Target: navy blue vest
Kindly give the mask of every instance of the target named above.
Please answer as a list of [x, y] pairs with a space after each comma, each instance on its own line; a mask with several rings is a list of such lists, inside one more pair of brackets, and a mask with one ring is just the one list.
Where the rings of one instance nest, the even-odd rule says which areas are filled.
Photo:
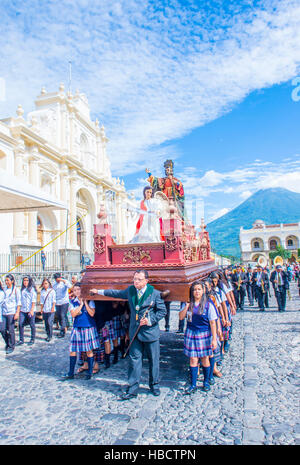
[[208, 317], [208, 314], [209, 302], [207, 302], [204, 309], [203, 313], [201, 314], [198, 313], [198, 307], [194, 306], [192, 316], [192, 321], [187, 321], [187, 328], [191, 329], [191, 330], [203, 332], [211, 330], [210, 329], [210, 325]]
[[[73, 327], [84, 328], [93, 327], [97, 326], [94, 318], [90, 316], [86, 309], [85, 305], [84, 304], [81, 310], [81, 315], [76, 316], [74, 320]], [[71, 302], [74, 308], [80, 305], [78, 301], [76, 300]]]

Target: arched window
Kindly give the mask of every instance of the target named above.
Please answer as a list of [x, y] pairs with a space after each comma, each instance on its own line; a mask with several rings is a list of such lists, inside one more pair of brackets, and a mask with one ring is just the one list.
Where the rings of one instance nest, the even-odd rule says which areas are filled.
[[50, 175], [46, 174], [43, 174], [41, 177], [41, 182], [40, 180], [41, 188], [42, 190], [50, 194], [51, 194], [52, 190], [52, 181]]
[[256, 237], [251, 240], [251, 246], [252, 250], [263, 250], [264, 246], [264, 243], [262, 239], [258, 237]]
[[275, 250], [277, 246], [277, 241], [275, 239], [271, 239], [273, 240], [270, 240], [270, 250]]
[[289, 246], [293, 246], [294, 244], [292, 239], [288, 239], [287, 244]]
[[88, 159], [87, 161], [89, 147], [88, 140], [87, 136], [85, 134], [81, 134], [80, 139], [80, 152], [81, 162], [86, 164], [88, 163]]

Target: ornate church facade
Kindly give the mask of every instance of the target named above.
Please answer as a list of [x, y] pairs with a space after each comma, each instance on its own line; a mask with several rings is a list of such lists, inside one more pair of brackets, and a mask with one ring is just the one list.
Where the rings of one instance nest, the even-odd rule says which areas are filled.
[[[136, 218], [132, 218], [132, 213], [128, 210], [131, 200], [125, 190], [124, 182], [112, 177], [106, 147], [108, 142], [104, 127], [99, 125], [98, 120], [92, 121], [90, 117], [90, 110], [86, 96], [78, 91], [74, 94], [65, 91], [63, 83], [58, 91], [50, 93], [43, 89], [35, 101], [35, 109], [29, 113], [25, 119], [21, 104], [17, 110], [17, 116], [0, 120], [0, 169], [10, 176], [18, 179], [21, 187], [22, 182], [34, 186], [42, 192], [66, 204], [67, 209], [59, 211], [52, 209], [25, 212], [7, 213], [1, 215], [3, 235], [0, 245], [0, 253], [9, 253], [13, 252], [21, 254], [33, 252], [48, 243], [60, 234], [59, 238], [48, 245], [46, 251], [57, 252], [68, 255], [70, 263], [78, 261], [78, 256], [84, 253], [93, 254], [93, 224], [97, 222], [97, 215], [101, 204], [105, 204], [109, 222], [112, 227], [112, 238], [119, 243], [127, 242], [130, 238]], [[62, 234], [70, 225], [74, 225]]]

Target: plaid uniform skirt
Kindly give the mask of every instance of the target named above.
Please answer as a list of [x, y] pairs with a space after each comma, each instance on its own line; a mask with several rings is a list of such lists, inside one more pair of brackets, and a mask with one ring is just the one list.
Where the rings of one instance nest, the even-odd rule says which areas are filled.
[[215, 361], [216, 363], [221, 361], [221, 342], [218, 337], [217, 335], [217, 348], [213, 351], [213, 355], [215, 359]]
[[103, 343], [108, 341], [111, 342], [115, 339], [117, 338], [116, 333], [113, 326], [113, 320], [106, 322], [103, 328], [100, 329], [100, 342], [104, 341], [103, 342]]
[[88, 352], [92, 350], [96, 349], [100, 347], [100, 343], [97, 331], [95, 327], [83, 328], [73, 327], [71, 334], [69, 350], [72, 352]]
[[125, 336], [126, 331], [122, 323], [121, 316], [117, 316], [112, 319], [113, 327], [114, 332], [116, 336], [116, 338], [120, 338]]
[[226, 301], [227, 308], [229, 321], [231, 322], [232, 320], [232, 316], [230, 308], [230, 304]]
[[224, 341], [227, 341], [229, 339], [230, 327], [224, 327], [222, 324], [222, 332]]
[[100, 348], [96, 349], [93, 351], [94, 357], [94, 361], [100, 363], [104, 358], [104, 352], [105, 354], [104, 348], [104, 344], [101, 344], [101, 340], [100, 342]]
[[184, 337], [184, 354], [189, 357], [197, 357], [199, 358], [207, 356], [211, 356], [213, 353], [211, 348], [212, 336], [211, 331], [207, 331], [203, 332], [191, 330], [190, 328], [187, 328]]

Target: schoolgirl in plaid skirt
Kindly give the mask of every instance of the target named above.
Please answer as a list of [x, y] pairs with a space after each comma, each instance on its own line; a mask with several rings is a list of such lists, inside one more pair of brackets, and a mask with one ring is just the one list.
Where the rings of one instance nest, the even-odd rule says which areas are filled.
[[179, 312], [179, 316], [180, 320], [184, 319], [187, 315], [187, 326], [184, 338], [184, 353], [190, 358], [190, 364], [191, 384], [185, 394], [192, 394], [196, 389], [196, 384], [198, 372], [198, 364], [200, 358], [204, 375], [203, 390], [210, 391], [210, 384], [214, 383], [213, 375], [214, 363], [213, 350], [217, 349], [217, 339], [216, 324], [217, 318], [216, 310], [211, 300], [207, 298], [204, 284], [199, 281], [195, 281], [190, 288], [190, 303], [186, 305], [184, 309]]
[[219, 283], [226, 296], [226, 302], [228, 313], [228, 318], [230, 322], [230, 326], [229, 330], [228, 339], [225, 340], [224, 347], [224, 351], [228, 351], [229, 347], [229, 343], [228, 340], [231, 339], [233, 326], [233, 321], [232, 316], [236, 314], [236, 303], [233, 292], [233, 289], [228, 277], [225, 272], [218, 271], [219, 279], [220, 277]]
[[210, 299], [215, 307], [218, 318], [216, 322], [217, 336], [217, 348], [213, 351], [213, 355], [215, 360], [215, 363], [213, 371], [213, 375], [217, 377], [222, 377], [222, 374], [220, 370], [218, 370], [217, 365], [221, 360], [221, 352], [223, 337], [221, 319], [220, 315], [218, 311], [218, 305], [217, 300], [212, 289], [212, 284], [211, 279], [207, 278], [204, 282], [207, 297]]
[[95, 303], [92, 301], [86, 301], [81, 298], [81, 283], [76, 283], [73, 288], [73, 293], [75, 297], [70, 304], [70, 308], [71, 314], [74, 319], [73, 327], [70, 340], [70, 364], [69, 373], [62, 378], [65, 380], [74, 378], [74, 373], [77, 356], [77, 353], [86, 352], [88, 364], [88, 372], [85, 379], [90, 379], [92, 375], [94, 362], [93, 350], [100, 347], [100, 343], [96, 327], [96, 322], [94, 318], [95, 312]]
[[229, 319], [228, 313], [227, 302], [226, 296], [222, 288], [219, 277], [217, 273], [214, 272], [209, 275], [212, 281], [213, 289], [218, 305], [218, 312], [220, 313], [221, 319], [223, 339], [222, 345], [221, 356], [223, 355], [224, 351], [224, 343], [229, 339], [229, 335], [231, 323]]

